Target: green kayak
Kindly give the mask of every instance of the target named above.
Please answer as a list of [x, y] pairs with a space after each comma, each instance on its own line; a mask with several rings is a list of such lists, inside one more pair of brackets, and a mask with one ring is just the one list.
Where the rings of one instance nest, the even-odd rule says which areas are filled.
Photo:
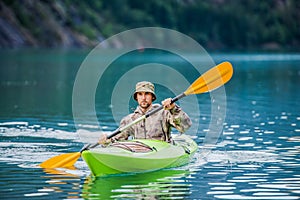
[[139, 139], [129, 141], [117, 142], [111, 144], [105, 147], [98, 147], [83, 151], [81, 155], [84, 160], [87, 164], [94, 176], [99, 176], [111, 174], [152, 171], [167, 168], [179, 167], [188, 163], [197, 149], [197, 144], [187, 135], [184, 134], [173, 137], [173, 142], [172, 144], [162, 141], [157, 140]]

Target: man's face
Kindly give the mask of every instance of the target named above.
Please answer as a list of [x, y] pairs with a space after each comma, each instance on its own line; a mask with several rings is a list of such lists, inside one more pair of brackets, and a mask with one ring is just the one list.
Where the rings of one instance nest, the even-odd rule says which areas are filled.
[[138, 103], [139, 104], [141, 108], [146, 109], [152, 104], [153, 97], [151, 93], [149, 92], [138, 92], [136, 95]]

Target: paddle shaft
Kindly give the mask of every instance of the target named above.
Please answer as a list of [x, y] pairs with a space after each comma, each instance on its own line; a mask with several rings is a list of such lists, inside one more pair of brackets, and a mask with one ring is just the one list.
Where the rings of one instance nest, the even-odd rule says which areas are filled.
[[[154, 114], [163, 109], [163, 105], [160, 105], [160, 106], [148, 112], [144, 115], [140, 117], [128, 124], [123, 127], [121, 127], [117, 129], [113, 132], [107, 136], [107, 139], [109, 139], [113, 137], [127, 129], [132, 126]], [[182, 93], [177, 96], [173, 98], [172, 97], [171, 104], [186, 96], [184, 93]]]

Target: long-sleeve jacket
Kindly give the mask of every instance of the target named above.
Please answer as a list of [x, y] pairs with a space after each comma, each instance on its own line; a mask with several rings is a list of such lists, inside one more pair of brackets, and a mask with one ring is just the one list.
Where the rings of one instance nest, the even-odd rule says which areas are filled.
[[[129, 136], [133, 136], [136, 139], [155, 139], [171, 142], [171, 127], [176, 128], [179, 132], [183, 133], [190, 127], [192, 123], [188, 115], [177, 105], [172, 109], [170, 110], [162, 110], [152, 115], [140, 122], [132, 126], [125, 130], [121, 133], [112, 139], [117, 140], [128, 139]], [[120, 127], [123, 127], [131, 122], [136, 119], [144, 115], [139, 105], [134, 112], [128, 115], [122, 119], [120, 123]], [[149, 111], [158, 107], [160, 104], [153, 104]]]

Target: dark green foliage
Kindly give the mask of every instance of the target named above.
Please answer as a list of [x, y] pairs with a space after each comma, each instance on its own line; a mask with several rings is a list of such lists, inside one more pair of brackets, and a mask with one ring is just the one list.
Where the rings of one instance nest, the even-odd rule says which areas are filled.
[[[214, 49], [248, 49], [269, 48], [273, 49], [292, 48], [300, 48], [300, 1], [296, 0], [269, 0], [265, 1], [257, 0], [165, 0], [149, 0], [145, 1], [137, 0], [89, 0], [83, 1], [79, 0], [35, 1], [24, 0], [14, 1], [4, 0], [3, 3], [14, 11], [17, 18], [20, 24], [31, 32], [34, 36], [43, 40], [41, 34], [45, 34], [45, 29], [55, 28], [55, 26], [49, 27], [39, 26], [45, 21], [49, 21], [53, 20], [59, 23], [62, 27], [67, 27], [76, 32], [85, 36], [91, 40], [96, 40], [100, 37], [105, 38], [122, 31], [139, 27], [155, 26], [174, 29], [184, 33], [190, 36], [201, 43], [204, 47]], [[56, 31], [52, 31], [54, 36]]]

